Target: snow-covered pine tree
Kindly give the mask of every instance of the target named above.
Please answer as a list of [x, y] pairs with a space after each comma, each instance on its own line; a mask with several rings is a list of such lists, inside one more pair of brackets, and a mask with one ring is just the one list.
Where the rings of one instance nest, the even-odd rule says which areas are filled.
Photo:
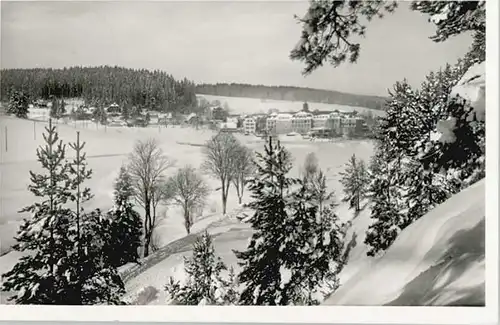
[[106, 247], [111, 264], [118, 267], [130, 262], [138, 262], [139, 258], [139, 249], [142, 243], [142, 226], [140, 214], [135, 210], [131, 201], [133, 194], [132, 180], [125, 166], [122, 166], [114, 185], [114, 207], [107, 213], [111, 220], [110, 228], [111, 234], [111, 238]]
[[237, 275], [235, 272], [234, 268], [231, 266], [229, 269], [228, 278], [227, 280], [223, 280], [224, 285], [223, 288], [224, 288], [224, 292], [222, 300], [223, 301], [225, 305], [237, 305], [239, 301], [239, 295], [238, 286], [239, 284]]
[[66, 148], [60, 139], [50, 119], [43, 135], [45, 145], [39, 147], [36, 152], [38, 160], [45, 172], [40, 174], [30, 171], [31, 183], [28, 188], [40, 201], [36, 202], [20, 211], [21, 213], [28, 212], [33, 216], [24, 220], [19, 229], [13, 249], [24, 254], [10, 271], [3, 275], [4, 279], [2, 291], [14, 291], [14, 295], [8, 298], [18, 304], [46, 304], [65, 305], [69, 296], [73, 293], [71, 283], [75, 280], [68, 252], [73, 246], [73, 242], [69, 235], [69, 230], [71, 223], [71, 211], [65, 206], [71, 195], [71, 185], [69, 175], [69, 165], [65, 162]]
[[93, 171], [87, 168], [86, 155], [84, 151], [85, 143], [80, 141], [79, 131], [76, 142], [69, 144], [75, 153], [75, 157], [69, 164], [69, 173], [72, 192], [70, 198], [76, 206], [72, 214], [72, 223], [69, 229], [69, 235], [73, 242], [73, 247], [68, 249], [68, 259], [72, 264], [73, 281], [71, 282], [74, 293], [66, 298], [66, 304], [84, 305], [105, 304], [121, 304], [120, 299], [124, 292], [124, 285], [116, 269], [110, 262], [109, 252], [104, 249], [106, 243], [110, 241], [110, 221], [108, 217], [103, 215], [99, 209], [86, 214], [82, 205], [93, 197], [89, 187], [83, 187], [83, 183], [91, 177]]
[[447, 179], [456, 186], [456, 191], [466, 187], [485, 176], [485, 122], [478, 120], [474, 114], [473, 109], [467, 101], [459, 97], [450, 98], [447, 108], [448, 118], [438, 123], [436, 130], [443, 135], [439, 139], [435, 139], [426, 149], [421, 159], [425, 166], [432, 169], [435, 173], [440, 172], [447, 175]]
[[422, 216], [430, 210], [450, 197], [452, 190], [446, 179], [443, 175], [439, 174], [427, 169], [418, 161], [410, 159], [404, 168], [407, 175], [405, 184], [408, 189], [405, 198], [409, 208], [405, 222], [399, 226], [403, 229], [410, 224]]
[[272, 137], [269, 137], [269, 141], [266, 145], [263, 153], [256, 153], [256, 172], [257, 176], [249, 180], [248, 184], [252, 200], [247, 206], [255, 212], [252, 217], [244, 219], [250, 223], [254, 231], [246, 251], [235, 253], [243, 270], [239, 273], [238, 280], [244, 287], [240, 297], [240, 304], [247, 305], [276, 305], [283, 304], [280, 294], [281, 275], [280, 268], [284, 262], [279, 249], [283, 240], [285, 219], [287, 218], [286, 209], [286, 199], [292, 186], [297, 184], [297, 180], [285, 177], [292, 167], [290, 153], [278, 142], [273, 141]]
[[250, 223], [254, 231], [246, 251], [235, 252], [242, 269], [238, 277], [240, 283], [243, 287], [239, 304], [248, 305], [282, 305], [314, 303], [313, 294], [320, 290], [323, 282], [331, 282], [332, 272], [335, 268], [342, 249], [342, 234], [336, 229], [338, 224], [324, 213], [321, 217], [318, 212], [318, 207], [314, 202], [314, 192], [300, 180], [288, 177], [287, 173], [291, 170], [290, 153], [278, 142], [274, 143], [270, 137], [264, 153], [257, 153], [257, 176], [249, 181], [249, 186], [253, 200], [248, 205], [255, 213], [244, 220]]
[[367, 256], [375, 256], [378, 252], [383, 251], [389, 247], [395, 239], [401, 230], [400, 225], [404, 224], [406, 219], [406, 213], [403, 200], [404, 190], [400, 185], [400, 181], [397, 177], [400, 172], [400, 165], [398, 159], [390, 159], [390, 151], [384, 148], [383, 143], [379, 143], [375, 153], [370, 164], [370, 175], [371, 181], [368, 190], [368, 195], [371, 200], [371, 218], [374, 222], [369, 226], [364, 243], [370, 247]]
[[390, 99], [386, 105], [386, 116], [382, 119], [378, 131], [378, 138], [379, 142], [373, 159], [371, 163], [371, 182], [369, 191], [372, 202], [371, 217], [374, 221], [367, 231], [365, 243], [371, 247], [367, 254], [371, 256], [388, 248], [392, 243], [402, 228], [409, 224], [408, 213], [408, 202], [404, 199], [407, 192], [406, 179], [408, 175], [405, 168], [408, 157], [415, 154], [415, 144], [422, 138], [423, 130], [428, 123], [425, 114], [419, 105], [422, 96], [421, 92], [413, 90], [406, 81], [396, 83], [390, 94]]
[[27, 95], [23, 91], [13, 90], [10, 93], [7, 113], [12, 114], [19, 118], [24, 118], [25, 120], [28, 116], [29, 108], [29, 100]]
[[283, 289], [281, 296], [285, 298], [282, 302], [297, 305], [316, 305], [322, 302], [325, 297], [337, 289], [338, 285], [338, 273], [342, 270], [343, 264], [344, 241], [347, 225], [340, 222], [334, 211], [336, 206], [335, 202], [330, 201], [328, 205], [321, 208], [318, 201], [318, 193], [329, 193], [324, 182], [318, 184], [318, 190], [311, 191], [311, 188], [303, 184], [301, 188], [292, 194], [286, 228], [293, 235], [288, 235], [279, 250], [287, 257], [280, 271], [285, 275], [289, 272], [289, 280], [283, 279], [281, 285]]
[[70, 177], [70, 181], [72, 193], [70, 199], [76, 206], [72, 214], [73, 218], [72, 225], [69, 230], [71, 238], [74, 239], [74, 243], [76, 251], [74, 255], [76, 271], [74, 270], [76, 279], [74, 284], [76, 292], [70, 297], [68, 297], [68, 304], [72, 304], [81, 305], [83, 297], [82, 289], [85, 279], [83, 278], [85, 259], [82, 244], [82, 220], [84, 216], [84, 212], [82, 204], [91, 199], [92, 195], [89, 188], [81, 188], [83, 182], [91, 178], [92, 170], [87, 169], [87, 164], [85, 154], [83, 151], [85, 144], [80, 142], [80, 132], [77, 132], [77, 140], [73, 143], [69, 143], [70, 148], [75, 152], [75, 158], [68, 164], [69, 168], [68, 173]]
[[338, 205], [335, 201], [335, 194], [333, 191], [329, 191], [326, 185], [326, 177], [322, 170], [318, 170], [318, 171], [303, 180], [305, 186], [307, 186], [312, 194], [312, 198], [313, 202], [318, 208], [318, 212], [321, 216], [323, 213], [323, 208], [328, 205], [331, 208]]
[[185, 258], [184, 262], [185, 264], [184, 270], [187, 277], [185, 284], [182, 284], [171, 277], [165, 287], [165, 289], [175, 304], [188, 305], [220, 305], [225, 304], [223, 292], [225, 283], [221, 273], [228, 268], [217, 255], [216, 257], [212, 236], [205, 231], [195, 242], [193, 246], [193, 254], [191, 258]]
[[365, 164], [362, 160], [358, 160], [354, 154], [353, 154], [350, 159], [346, 166], [345, 171], [340, 173], [341, 179], [340, 181], [344, 188], [344, 192], [345, 196], [342, 200], [344, 202], [349, 202], [349, 206], [357, 212], [361, 210], [361, 202], [365, 197], [369, 181], [368, 172], [366, 168]]
[[112, 221], [108, 216], [97, 209], [83, 215], [83, 221], [81, 227], [81, 244], [83, 253], [82, 282], [82, 294], [81, 303], [84, 305], [95, 305], [99, 304], [110, 305], [120, 305], [125, 303], [121, 299], [125, 293], [124, 284], [119, 274], [117, 269], [113, 264], [113, 253], [106, 250], [108, 243], [114, 241], [112, 230]]
[[386, 250], [393, 242], [401, 230], [399, 226], [404, 218], [400, 212], [400, 206], [398, 203], [398, 193], [395, 189], [391, 175], [390, 165], [385, 162], [379, 166], [379, 173], [372, 176], [374, 178], [371, 184], [370, 189], [372, 204], [371, 214], [370, 218], [375, 221], [369, 227], [364, 241], [370, 248], [366, 255], [370, 256], [375, 256], [378, 252]]

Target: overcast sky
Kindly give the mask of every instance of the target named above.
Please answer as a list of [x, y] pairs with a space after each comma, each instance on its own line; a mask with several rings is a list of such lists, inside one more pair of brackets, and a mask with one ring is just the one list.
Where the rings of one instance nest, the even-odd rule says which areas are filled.
[[293, 14], [302, 16], [306, 11], [308, 2], [166, 2], [40, 2], [1, 2], [1, 68], [14, 68], [115, 65], [133, 68], [161, 69], [179, 78], [186, 77], [197, 82], [239, 82], [256, 84], [301, 86], [336, 90], [364, 94], [385, 95], [394, 82], [406, 78], [414, 85], [418, 85], [429, 71], [437, 69], [448, 62], [453, 63], [466, 52], [470, 42], [468, 34], [437, 44], [427, 38], [433, 34], [434, 26], [427, 22], [427, 16], [408, 10], [408, 3], [402, 3], [396, 13], [369, 24], [366, 38], [361, 41], [361, 54], [357, 64], [348, 64], [335, 69], [325, 66], [305, 78], [301, 73], [303, 64], [289, 60], [289, 53], [299, 39], [300, 27], [294, 19]]

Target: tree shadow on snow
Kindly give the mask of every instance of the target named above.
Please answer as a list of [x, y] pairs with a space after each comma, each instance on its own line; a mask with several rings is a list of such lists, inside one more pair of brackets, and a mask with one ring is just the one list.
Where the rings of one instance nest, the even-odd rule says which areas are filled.
[[[476, 286], [460, 289], [447, 289], [447, 287], [460, 277], [475, 264], [484, 261], [485, 251], [485, 223], [484, 218], [475, 226], [469, 229], [457, 232], [448, 242], [448, 248], [441, 256], [434, 265], [422, 273], [406, 285], [398, 298], [386, 304], [392, 306], [413, 306], [434, 305], [457, 306], [485, 306], [485, 280]], [[449, 298], [443, 300], [445, 293]], [[438, 301], [441, 297], [442, 301]]]

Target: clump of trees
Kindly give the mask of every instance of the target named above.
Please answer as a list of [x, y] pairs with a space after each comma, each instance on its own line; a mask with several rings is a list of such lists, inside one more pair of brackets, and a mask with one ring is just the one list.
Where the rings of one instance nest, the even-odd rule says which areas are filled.
[[164, 153], [160, 147], [158, 141], [154, 139], [149, 139], [145, 141], [137, 141], [132, 152], [129, 157], [128, 170], [130, 174], [136, 202], [143, 208], [144, 212], [143, 230], [144, 240], [144, 257], [148, 257], [153, 232], [160, 219], [156, 211], [158, 206], [163, 200], [165, 185], [165, 171], [174, 164]]
[[9, 299], [19, 304], [89, 305], [98, 304], [121, 304], [121, 298], [124, 293], [124, 285], [112, 260], [113, 258], [105, 247], [111, 234], [111, 221], [98, 209], [86, 213], [81, 204], [91, 199], [92, 195], [89, 188], [84, 187], [84, 182], [91, 177], [92, 171], [88, 169], [84, 151], [85, 142], [81, 143], [77, 132], [77, 141], [69, 144], [76, 157], [71, 161], [66, 158], [67, 147], [59, 138], [54, 126], [50, 121], [44, 136], [45, 145], [37, 149], [37, 157], [44, 171], [42, 174], [31, 171], [31, 183], [28, 188], [40, 201], [24, 208], [21, 212], [31, 214], [31, 218], [25, 219], [18, 232], [13, 250], [25, 253], [12, 269], [3, 275], [2, 291], [11, 291], [15, 293]]
[[253, 200], [248, 206], [255, 212], [246, 219], [254, 231], [247, 250], [235, 253], [239, 260], [242, 270], [238, 276], [242, 288], [240, 304], [247, 305], [278, 305], [301, 304], [316, 304], [322, 299], [320, 289], [326, 284], [334, 285], [341, 263], [341, 253], [343, 249], [344, 228], [333, 211], [333, 206], [320, 212], [318, 205], [314, 203], [314, 194], [301, 179], [292, 178], [287, 175], [291, 168], [290, 153], [278, 142], [274, 143], [270, 138], [263, 154], [257, 153], [257, 176], [248, 181]]
[[242, 204], [242, 200], [247, 183], [247, 178], [253, 173], [255, 169], [254, 160], [254, 154], [252, 150], [245, 146], [240, 144], [236, 153], [234, 165], [234, 175], [232, 179], [232, 182], [237, 193], [238, 199], [239, 204]]
[[337, 276], [344, 264], [344, 241], [346, 225], [340, 222], [334, 212], [335, 205], [331, 193], [327, 190], [324, 175], [318, 167], [307, 178], [301, 179], [287, 176], [292, 166], [289, 152], [279, 143], [270, 139], [265, 148], [265, 152], [256, 154], [254, 165], [254, 175], [247, 180], [247, 184], [252, 194], [252, 200], [247, 206], [253, 211], [253, 215], [245, 215], [241, 218], [250, 224], [254, 231], [246, 250], [234, 252], [239, 261], [241, 269], [237, 274], [234, 269], [226, 273], [227, 268], [215, 255], [211, 238], [206, 232], [193, 246], [193, 257], [185, 262], [187, 279], [183, 285], [171, 278], [164, 288], [176, 304], [213, 304], [264, 305], [317, 304], [339, 286]]
[[195, 84], [187, 79], [177, 80], [166, 73], [158, 70], [150, 71], [144, 69], [138, 70], [117, 67], [102, 66], [98, 67], [71, 67], [63, 69], [46, 69], [42, 68], [28, 69], [2, 69], [1, 74], [0, 93], [5, 101], [4, 94], [8, 94], [12, 89], [26, 93], [33, 99], [42, 98], [47, 100], [53, 97], [60, 98], [83, 98], [86, 102], [91, 104], [98, 102], [107, 105], [116, 102], [122, 106], [126, 104], [149, 108], [156, 111], [185, 113], [194, 110], [197, 104], [195, 88]]
[[28, 116], [29, 108], [29, 99], [25, 92], [14, 90], [10, 92], [7, 113], [14, 115], [19, 118], [24, 118], [25, 120]]
[[[373, 256], [387, 249], [403, 229], [454, 193], [484, 177], [484, 156], [485, 152], [484, 137], [484, 120], [478, 117], [470, 103], [463, 99], [450, 96], [451, 90], [470, 67], [485, 60], [485, 3], [476, 1], [461, 1], [443, 2], [413, 1], [410, 9], [430, 15], [430, 20], [436, 27], [436, 33], [430, 39], [436, 42], [442, 42], [455, 35], [467, 32], [473, 33], [473, 40], [468, 53], [454, 65], [447, 65], [439, 71], [430, 73], [419, 89], [412, 88], [405, 80], [396, 83], [385, 106], [386, 116], [378, 120], [375, 135], [378, 145], [370, 167], [370, 181], [367, 194], [371, 201], [371, 216], [373, 223], [368, 229], [365, 242], [370, 248], [367, 255]], [[397, 9], [397, 3], [380, 1], [362, 2], [334, 1], [328, 2], [313, 1], [306, 15], [298, 19], [303, 25], [300, 42], [291, 52], [290, 57], [305, 63], [304, 74], [308, 74], [328, 62], [335, 67], [347, 61], [355, 64], [361, 52], [361, 45], [354, 39], [368, 32], [369, 21]], [[357, 207], [358, 195], [353, 195], [356, 182], [347, 180], [355, 172], [348, 172], [343, 179], [348, 200]]]
[[245, 183], [245, 179], [251, 172], [251, 152], [240, 143], [232, 134], [226, 133], [219, 133], [208, 140], [203, 150], [205, 158], [202, 168], [203, 170], [220, 181], [221, 187], [220, 186], [221, 194], [223, 214], [226, 214], [227, 200], [229, 193], [230, 185], [234, 184], [237, 190], [240, 203], [243, 194]]

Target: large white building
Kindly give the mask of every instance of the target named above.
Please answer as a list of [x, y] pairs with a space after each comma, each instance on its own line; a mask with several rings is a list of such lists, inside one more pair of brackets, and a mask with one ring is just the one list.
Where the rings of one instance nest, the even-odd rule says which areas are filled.
[[281, 113], [276, 116], [276, 133], [279, 134], [285, 134], [291, 132], [292, 132], [292, 124], [293, 114]]
[[272, 134], [276, 134], [276, 129], [277, 113], [270, 113], [266, 121], [266, 131]]
[[348, 135], [350, 133], [355, 131], [357, 125], [361, 123], [362, 123], [363, 119], [360, 117], [347, 116], [342, 119], [341, 123], [342, 132], [344, 135]]
[[246, 117], [243, 121], [243, 128], [245, 133], [253, 134], [256, 130], [256, 120], [254, 117], [250, 116], [248, 117]]
[[337, 134], [341, 134], [343, 133], [342, 128], [342, 122], [343, 118], [339, 113], [335, 112], [330, 114], [326, 124], [326, 128], [331, 129]]
[[310, 131], [312, 127], [312, 123], [313, 117], [311, 113], [301, 111], [293, 115], [292, 120], [292, 130], [297, 133], [304, 134]]
[[292, 132], [293, 129], [292, 124], [293, 115], [286, 113], [271, 113], [266, 121], [266, 128], [269, 133], [274, 134], [282, 134]]
[[317, 129], [326, 128], [327, 121], [329, 118], [330, 114], [321, 114], [313, 116], [313, 120], [312, 124], [313, 128]]

